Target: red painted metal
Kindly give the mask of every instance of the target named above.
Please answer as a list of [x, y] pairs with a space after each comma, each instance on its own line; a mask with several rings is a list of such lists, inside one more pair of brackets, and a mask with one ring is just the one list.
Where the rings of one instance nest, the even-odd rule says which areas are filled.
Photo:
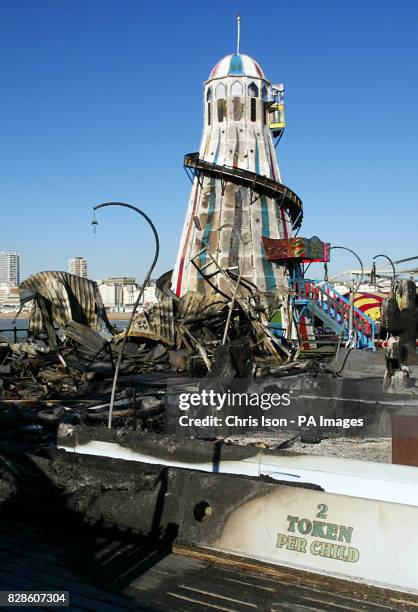
[[399, 415], [394, 414], [392, 417], [392, 463], [413, 466], [418, 466], [418, 415]]
[[300, 237], [290, 238], [286, 237], [283, 239], [274, 239], [263, 236], [263, 241], [266, 254], [270, 261], [279, 261], [291, 259], [296, 259], [304, 263], [317, 262], [329, 262], [330, 258], [330, 244], [323, 242], [315, 236], [309, 239]]

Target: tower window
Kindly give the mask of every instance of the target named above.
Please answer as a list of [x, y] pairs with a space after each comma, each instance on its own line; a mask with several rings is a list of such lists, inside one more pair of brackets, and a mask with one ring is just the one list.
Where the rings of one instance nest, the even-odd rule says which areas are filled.
[[259, 89], [258, 88], [254, 82], [253, 82], [249, 85], [248, 90], [248, 95], [251, 97], [258, 97], [259, 93]]
[[217, 102], [217, 107], [218, 121], [219, 123], [223, 122], [225, 117], [226, 117], [226, 99], [218, 99]]
[[236, 81], [232, 84], [230, 92], [232, 97], [232, 107], [233, 119], [238, 122], [242, 117], [243, 109], [243, 103], [241, 99], [244, 93], [243, 86], [240, 82]]
[[208, 87], [206, 94], [207, 108], [207, 124], [211, 126], [211, 122], [212, 104], [211, 105], [212, 98], [212, 87]]
[[250, 105], [251, 103], [250, 110], [250, 117], [252, 122], [255, 122], [257, 117], [256, 106], [256, 98], [251, 98]]
[[243, 95], [243, 88], [242, 84], [237, 81], [236, 81], [232, 84], [231, 89], [231, 96], [234, 97], [239, 97]]
[[268, 91], [266, 87], [267, 86], [263, 86], [261, 90], [261, 96], [263, 101], [267, 101], [268, 99]]
[[225, 98], [226, 96], [226, 88], [224, 84], [223, 83], [219, 83], [216, 88], [215, 93], [216, 98]]
[[242, 117], [243, 109], [243, 104], [240, 98], [241, 97], [235, 97], [232, 99], [233, 113], [233, 117], [235, 121], [239, 121]]

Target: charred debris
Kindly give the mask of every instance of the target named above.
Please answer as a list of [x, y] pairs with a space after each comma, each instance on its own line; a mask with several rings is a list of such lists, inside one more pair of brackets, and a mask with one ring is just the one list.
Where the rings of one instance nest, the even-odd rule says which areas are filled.
[[114, 424], [131, 428], [150, 428], [156, 431], [163, 427], [164, 399], [167, 379], [213, 378], [226, 380], [232, 377], [250, 379], [268, 374], [283, 375], [293, 370], [306, 369], [309, 365], [298, 358], [300, 352], [284, 339], [275, 337], [268, 325], [268, 311], [279, 307], [282, 296], [270, 297], [270, 304], [261, 296], [248, 292], [244, 298], [235, 289], [235, 280], [229, 279], [233, 299], [224, 292], [214, 292], [211, 296], [189, 293], [181, 298], [161, 293], [159, 303], [136, 315], [128, 332], [119, 330], [109, 322], [96, 282], [63, 272], [41, 272], [30, 277], [20, 285], [21, 305], [31, 302], [27, 339], [15, 342], [3, 337], [0, 342], [0, 386], [1, 418], [13, 419], [11, 412], [18, 410], [19, 414], [34, 417], [38, 423], [71, 422], [105, 423], [109, 412], [109, 400], [116, 363], [124, 336], [128, 333], [117, 383], [113, 414]]
[[[286, 378], [290, 381], [297, 379], [299, 389], [313, 389], [319, 380], [338, 378], [345, 367], [350, 351], [336, 345], [337, 338], [317, 344], [316, 348], [275, 335], [269, 325], [270, 313], [282, 309], [282, 321], [291, 316], [290, 295], [283, 290], [267, 295], [258, 293], [232, 273], [221, 269], [222, 283], [212, 284], [212, 294], [188, 293], [180, 299], [170, 292], [163, 276], [159, 286], [160, 302], [135, 316], [129, 329], [122, 331], [110, 324], [96, 282], [63, 272], [41, 272], [30, 277], [20, 285], [21, 304], [31, 303], [27, 339], [16, 342], [0, 337], [0, 419], [3, 440], [50, 440], [59, 423], [102, 425], [108, 423], [111, 393], [116, 363], [124, 346], [114, 397], [112, 423], [114, 427], [158, 433], [165, 431], [167, 411], [167, 387], [174, 382], [188, 384], [194, 379], [227, 388], [233, 378], [250, 382]], [[386, 359], [380, 354], [371, 367], [365, 364], [366, 353], [362, 351], [360, 371], [368, 371], [382, 385], [386, 361], [385, 392], [406, 387], [408, 375], [403, 344], [416, 335], [417, 322], [415, 301], [409, 313], [400, 310], [394, 297], [385, 310], [388, 330], [398, 335], [390, 342]], [[340, 353], [339, 360], [333, 359], [336, 351]]]

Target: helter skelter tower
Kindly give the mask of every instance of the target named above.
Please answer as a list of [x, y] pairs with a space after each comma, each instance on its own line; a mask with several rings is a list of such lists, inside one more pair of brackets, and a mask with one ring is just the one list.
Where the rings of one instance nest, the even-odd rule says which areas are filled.
[[[289, 239], [302, 222], [302, 203], [296, 194], [283, 184], [275, 152], [274, 139], [280, 140], [284, 127], [283, 85], [271, 85], [258, 62], [239, 50], [240, 25], [238, 16], [238, 37], [237, 52], [222, 59], [216, 64], [204, 86], [204, 125], [200, 151], [185, 156], [185, 167], [189, 170], [193, 183], [176, 263], [172, 278], [172, 289], [179, 297], [190, 291], [209, 294], [215, 290], [205, 281], [200, 270], [209, 270], [212, 256], [224, 270], [239, 267], [243, 280], [248, 281], [261, 292], [273, 292], [284, 284], [285, 267], [272, 262], [266, 256], [262, 238]], [[212, 279], [212, 285], [222, 288], [222, 274]]]

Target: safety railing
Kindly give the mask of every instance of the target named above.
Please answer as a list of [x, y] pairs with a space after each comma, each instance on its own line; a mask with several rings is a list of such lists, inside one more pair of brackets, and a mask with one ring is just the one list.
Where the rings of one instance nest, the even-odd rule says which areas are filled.
[[13, 334], [13, 339], [14, 343], [17, 343], [19, 337], [19, 333], [21, 333], [27, 336], [28, 334], [28, 329], [26, 328], [18, 328], [14, 326], [10, 328], [0, 328], [0, 337], [6, 334], [7, 333], [9, 334]]
[[314, 281], [310, 279], [293, 279], [289, 281], [292, 289], [295, 305], [302, 304], [311, 305], [314, 314], [320, 318], [326, 323], [332, 324], [342, 338], [348, 339], [350, 328], [350, 310], [353, 309], [352, 326], [352, 330], [355, 335], [356, 345], [359, 348], [373, 348], [376, 331], [376, 322], [356, 307], [352, 307], [350, 301], [336, 290], [332, 285], [318, 281]]

